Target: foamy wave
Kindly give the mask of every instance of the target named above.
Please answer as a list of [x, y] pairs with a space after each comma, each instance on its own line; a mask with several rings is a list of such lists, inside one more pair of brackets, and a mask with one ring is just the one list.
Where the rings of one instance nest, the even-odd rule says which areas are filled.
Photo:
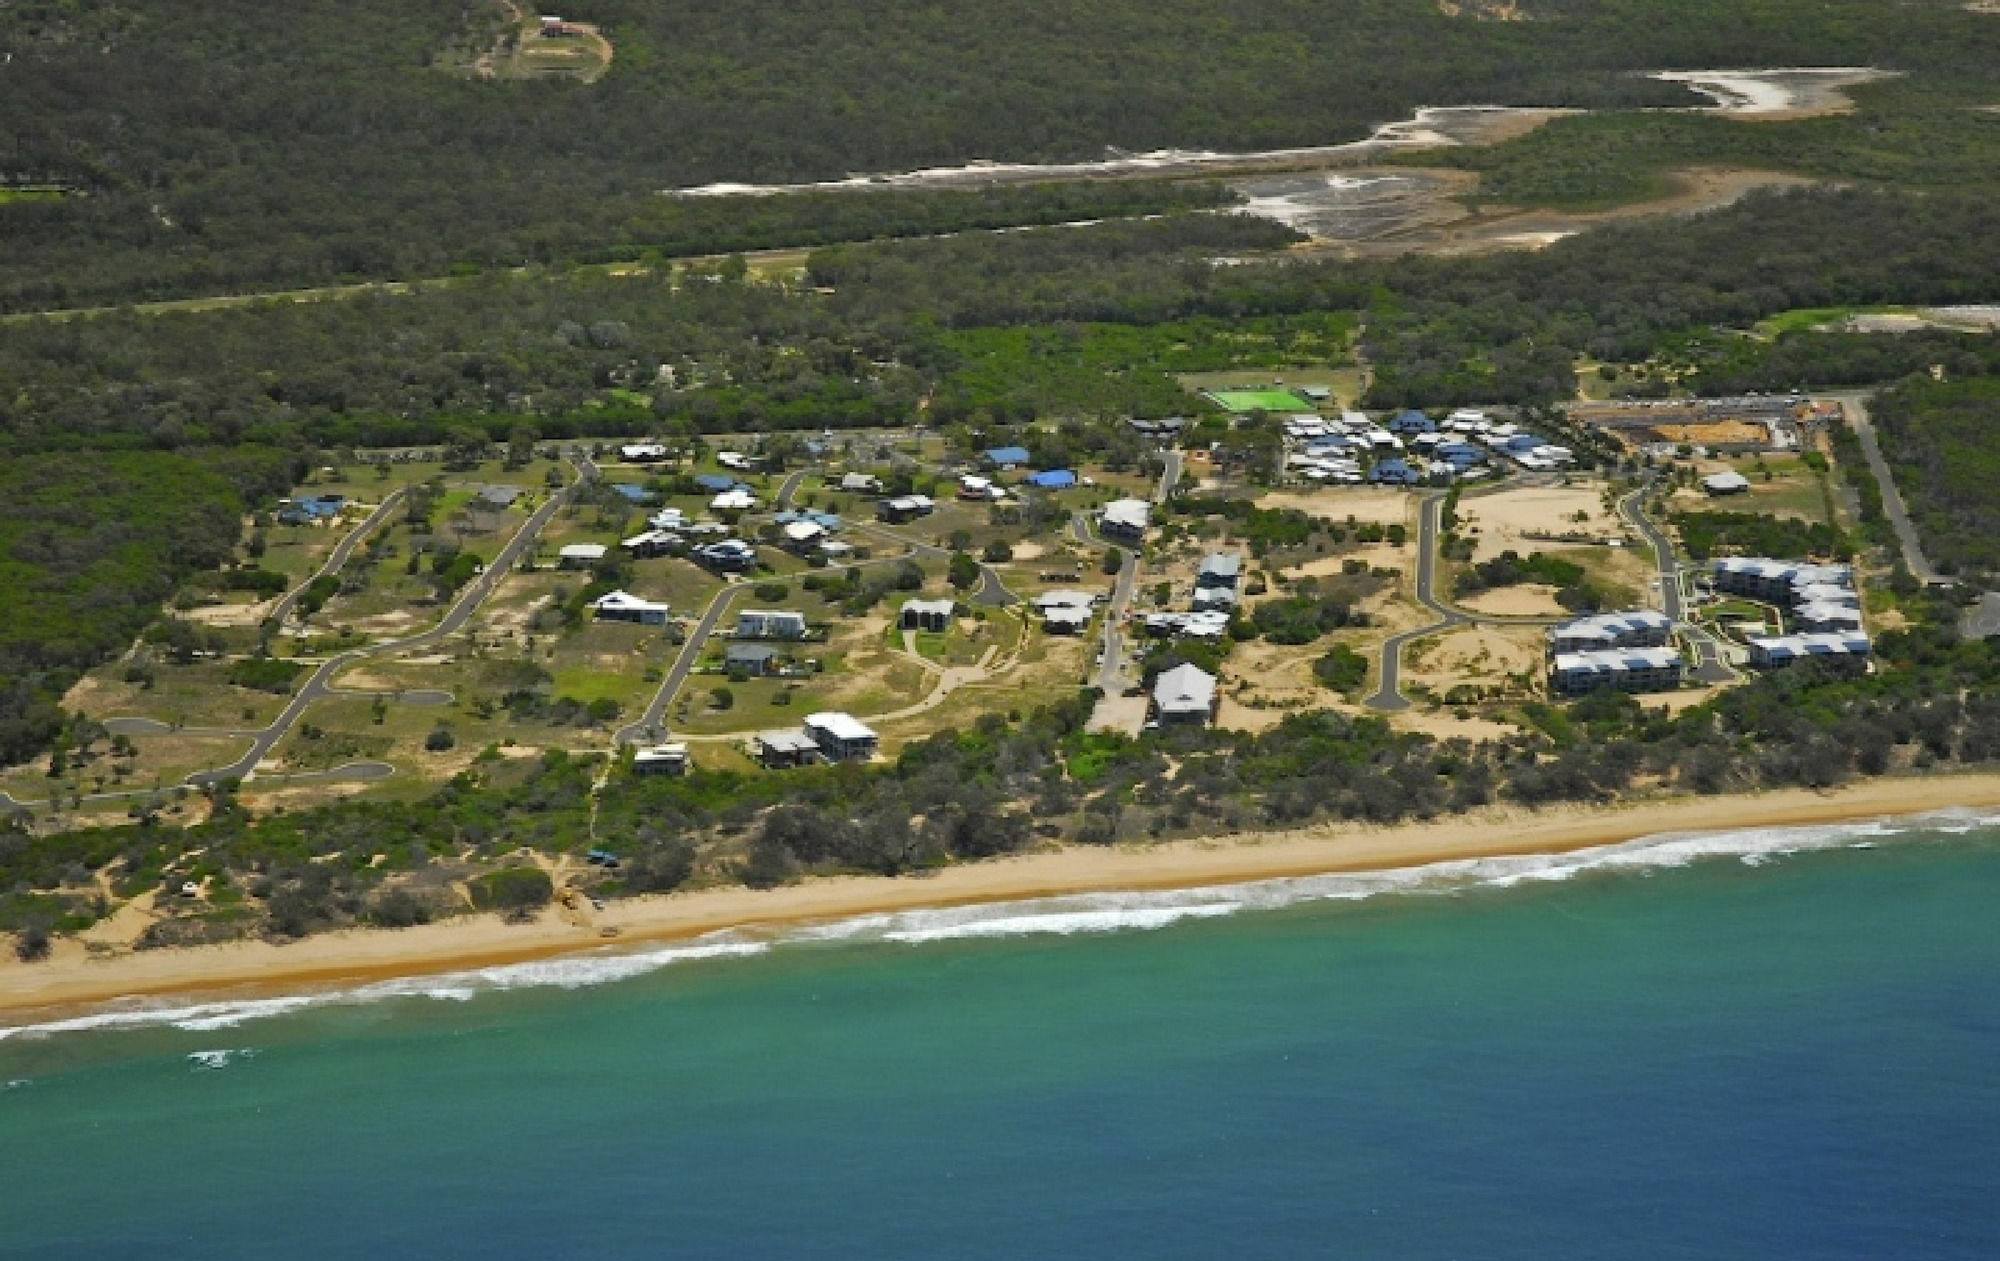
[[0, 1042], [14, 1036], [42, 1036], [83, 1031], [165, 1027], [200, 1033], [231, 1028], [250, 1022], [315, 1007], [368, 1004], [396, 998], [420, 998], [441, 1001], [468, 1001], [483, 993], [541, 987], [572, 989], [628, 979], [678, 963], [759, 954], [769, 949], [769, 943], [726, 939], [634, 952], [578, 955], [429, 976], [394, 979], [355, 988], [286, 996], [187, 1003], [151, 1003], [121, 1007], [67, 1019], [15, 1027], [0, 1027]]
[[206, 1049], [189, 1053], [186, 1058], [192, 1063], [196, 1071], [214, 1071], [226, 1068], [236, 1061], [253, 1057], [256, 1053], [255, 1048]]
[[[1325, 901], [1360, 901], [1379, 897], [1448, 895], [1572, 879], [1585, 874], [1658, 870], [1732, 858], [1753, 866], [1805, 851], [1873, 847], [1880, 841], [1918, 834], [1958, 835], [2000, 825], [2000, 812], [1952, 808], [1914, 816], [1811, 826], [1756, 828], [1717, 833], [1663, 834], [1560, 854], [1531, 854], [1454, 860], [1396, 869], [1295, 877], [1190, 889], [1083, 894], [865, 916], [794, 928], [770, 939], [725, 932], [683, 945], [615, 953], [597, 952], [437, 975], [385, 981], [351, 989], [269, 998], [126, 1006], [63, 1020], [0, 1029], [0, 1038], [163, 1026], [192, 1031], [216, 1030], [312, 1007], [367, 1004], [401, 997], [466, 1002], [484, 993], [530, 988], [572, 989], [627, 980], [687, 961], [758, 956], [779, 945], [887, 942], [913, 946], [955, 940], [1156, 930], [1181, 922]], [[192, 1059], [238, 1052], [196, 1052]]]

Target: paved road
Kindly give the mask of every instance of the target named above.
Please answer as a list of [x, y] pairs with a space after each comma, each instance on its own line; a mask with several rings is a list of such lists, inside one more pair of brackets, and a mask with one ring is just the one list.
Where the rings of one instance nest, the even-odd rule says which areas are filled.
[[781, 511], [789, 508], [793, 497], [810, 470], [800, 469], [789, 474], [781, 485], [775, 497], [775, 508]]
[[[1107, 696], [1119, 696], [1125, 688], [1123, 622], [1137, 582], [1141, 548], [1125, 548], [1123, 563], [1116, 578], [1104, 621], [1096, 686]], [[1164, 504], [1178, 483], [1182, 466], [1181, 452], [1168, 447], [1163, 452], [1163, 470], [1152, 497], [1154, 505]], [[1071, 528], [1079, 541], [1092, 545], [1096, 544], [1084, 513], [1073, 514]]]
[[700, 656], [706, 642], [735, 599], [752, 584], [748, 579], [731, 582], [715, 595], [700, 621], [688, 634], [678, 657], [640, 717], [613, 735], [614, 746], [657, 738], [666, 731], [665, 715]]
[[1365, 699], [1364, 704], [1373, 709], [1392, 712], [1408, 709], [1412, 703], [1400, 692], [1399, 677], [1402, 654], [1408, 644], [1452, 627], [1469, 624], [1472, 619], [1443, 603], [1435, 596], [1434, 585], [1444, 491], [1431, 491], [1424, 494], [1420, 505], [1415, 584], [1415, 596], [1420, 604], [1438, 616], [1438, 620], [1392, 637], [1384, 643], [1381, 654], [1379, 684], [1377, 690]]
[[275, 624], [282, 624], [313, 582], [321, 577], [339, 573], [362, 540], [391, 515], [399, 501], [406, 497], [408, 487], [395, 489], [362, 523], [340, 540], [323, 565], [303, 582], [284, 594], [273, 607], [265, 619]]
[[312, 673], [280, 715], [269, 726], [254, 734], [250, 751], [230, 765], [190, 775], [186, 781], [200, 786], [227, 778], [249, 779], [261, 762], [315, 702], [331, 693], [330, 680], [340, 671], [360, 660], [390, 652], [426, 646], [437, 642], [461, 629], [491, 594], [507, 571], [533, 544], [542, 529], [579, 488], [597, 475], [596, 466], [578, 455], [571, 460], [578, 473], [570, 485], [549, 498], [519, 530], [483, 572], [472, 580], [439, 622], [426, 631], [337, 654], [324, 662]]
[[1852, 424], [1867, 463], [1880, 491], [1884, 511], [1898, 540], [1905, 566], [1918, 581], [1927, 583], [1938, 579], [1939, 575], [1922, 551], [1921, 540], [1910, 518], [1880, 447], [1878, 436], [1867, 411], [1866, 396], [1857, 392], [1830, 396], [1841, 403], [1847, 420]]
[[1654, 552], [1662, 610], [1675, 624], [1694, 650], [1696, 662], [1688, 677], [1691, 681], [1703, 684], [1726, 683], [1738, 677], [1726, 660], [1721, 642], [1707, 631], [1686, 618], [1687, 601], [1683, 586], [1686, 577], [1671, 539], [1653, 522], [1645, 507], [1645, 499], [1652, 488], [1649, 482], [1619, 500], [1619, 511], [1646, 540]]

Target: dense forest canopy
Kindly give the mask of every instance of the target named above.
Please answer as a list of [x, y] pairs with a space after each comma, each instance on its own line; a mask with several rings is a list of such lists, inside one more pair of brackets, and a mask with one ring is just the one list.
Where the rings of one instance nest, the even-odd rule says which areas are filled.
[[149, 621], [176, 584], [198, 570], [215, 567], [234, 553], [246, 503], [269, 498], [289, 487], [299, 470], [289, 457], [268, 449], [248, 448], [178, 454], [150, 452], [39, 455], [0, 461], [0, 764], [12, 764], [44, 747], [64, 722], [56, 701], [82, 671], [123, 649]]
[[1073, 159], [1164, 147], [1245, 149], [1345, 141], [1423, 105], [1483, 103], [1593, 107], [1696, 104], [1690, 92], [1631, 72], [1676, 67], [1872, 64], [1942, 75], [1990, 74], [1997, 24], [1951, 0], [1883, 6], [1875, 0], [1544, 0], [1519, 24], [1448, 17], [1430, 0], [1246, 0], [1221, 7], [1204, 0], [952, 0], [943, 4], [586, 0], [571, 16], [599, 24], [617, 49], [609, 74], [598, 83], [477, 81], [448, 73], [438, 61], [487, 0], [105, 1], [10, 0], [0, 6], [0, 182], [60, 183], [75, 194], [0, 206], [10, 248], [0, 262], [0, 306], [27, 309], [588, 257], [609, 251], [741, 241], [707, 209], [667, 200], [657, 190], [721, 180], [790, 181], [967, 161]]
[[[908, 424], [927, 402], [941, 418], [1164, 414], [1196, 406], [1170, 372], [1330, 360], [1342, 353], [1357, 318], [1377, 406], [1554, 401], [1574, 395], [1577, 358], [1635, 362], [1657, 353], [1701, 366], [1694, 382], [1723, 388], [1808, 370], [1828, 359], [1816, 337], [1759, 342], [1714, 333], [1798, 307], [1975, 301], [2000, 293], [2000, 205], [1982, 196], [1828, 190], [1761, 196], [1706, 216], [1605, 228], [1536, 252], [1479, 259], [1261, 263], [1218, 268], [1210, 260], [1284, 243], [1284, 229], [1243, 216], [1183, 214], [1150, 221], [828, 249], [810, 257], [804, 288], [750, 282], [727, 266], [614, 275], [588, 270], [524, 277], [494, 275], [411, 294], [194, 312], [0, 324], [0, 451], [95, 445], [175, 448], [252, 441], [299, 447], [434, 441], [467, 417], [504, 433], [510, 416], [533, 415], [547, 436], [641, 433], [663, 427], [722, 431]], [[1985, 364], [1963, 336], [1894, 344], [1868, 358], [1885, 380], [1933, 363]], [[1202, 320], [1229, 322], [1227, 341]]]

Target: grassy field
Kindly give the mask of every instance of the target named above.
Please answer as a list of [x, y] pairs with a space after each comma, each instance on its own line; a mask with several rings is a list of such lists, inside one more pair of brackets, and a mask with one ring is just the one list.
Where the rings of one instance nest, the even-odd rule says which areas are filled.
[[1214, 402], [1228, 410], [1239, 414], [1254, 411], [1281, 412], [1299, 412], [1312, 410], [1314, 405], [1303, 397], [1288, 390], [1274, 389], [1211, 390], [1208, 395]]

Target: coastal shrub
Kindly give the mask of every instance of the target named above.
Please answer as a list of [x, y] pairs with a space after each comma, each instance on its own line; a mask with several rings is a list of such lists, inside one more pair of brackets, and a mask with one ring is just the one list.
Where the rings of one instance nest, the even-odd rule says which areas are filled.
[[1366, 679], [1369, 666], [1367, 657], [1345, 644], [1335, 644], [1329, 652], [1314, 662], [1313, 669], [1316, 678], [1325, 686], [1335, 691], [1348, 692], [1360, 687]]
[[305, 668], [293, 662], [271, 658], [251, 657], [232, 662], [225, 673], [226, 680], [234, 686], [280, 694], [288, 694]]
[[467, 883], [475, 907], [484, 910], [519, 911], [542, 907], [552, 900], [554, 892], [552, 880], [548, 873], [536, 867], [506, 867], [475, 878]]

